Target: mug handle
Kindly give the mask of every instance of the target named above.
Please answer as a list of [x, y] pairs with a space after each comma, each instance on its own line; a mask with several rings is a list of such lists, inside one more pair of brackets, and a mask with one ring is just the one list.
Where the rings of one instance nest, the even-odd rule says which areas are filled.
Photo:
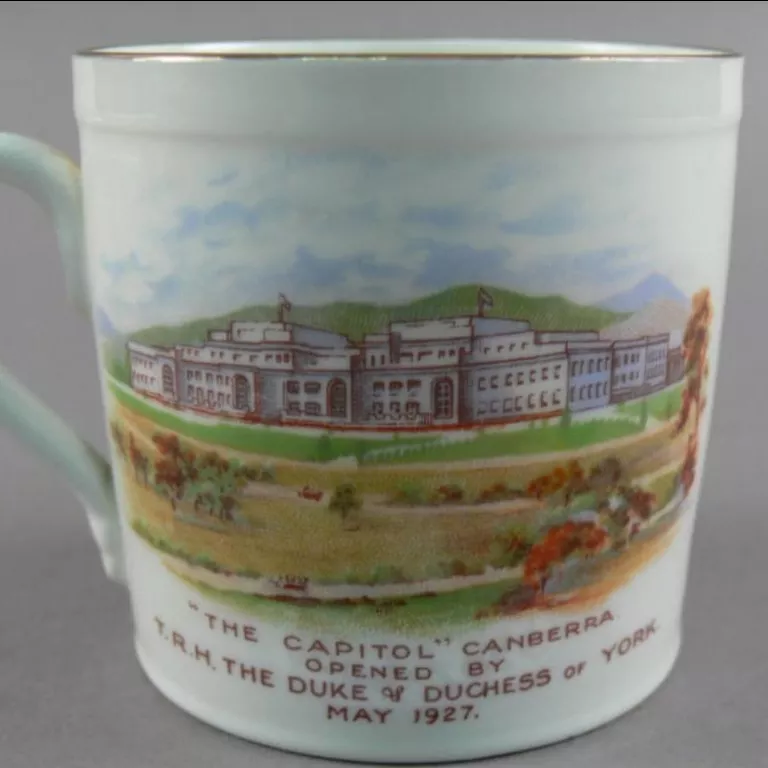
[[[54, 466], [62, 473], [85, 508], [90, 528], [99, 548], [103, 567], [108, 577], [119, 583], [125, 583], [125, 568], [121, 528], [113, 484], [113, 474], [110, 462], [92, 446], [76, 434], [70, 426], [0, 365], [0, 425], [5, 426], [37, 455]], [[78, 309], [90, 316], [91, 312], [84, 245], [80, 170], [69, 158], [46, 144], [16, 134], [0, 133], [0, 181], [24, 192], [44, 209], [53, 220], [64, 269], [68, 296]]]

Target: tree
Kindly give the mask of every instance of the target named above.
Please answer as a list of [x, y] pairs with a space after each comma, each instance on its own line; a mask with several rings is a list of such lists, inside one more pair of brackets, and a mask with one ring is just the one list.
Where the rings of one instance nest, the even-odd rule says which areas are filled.
[[123, 431], [120, 425], [117, 421], [112, 421], [110, 424], [111, 437], [114, 445], [119, 454], [122, 458], [126, 458], [126, 450]]
[[698, 453], [699, 430], [701, 416], [706, 406], [704, 387], [709, 375], [709, 365], [708, 356], [711, 324], [713, 315], [713, 309], [709, 290], [705, 288], [697, 292], [692, 299], [692, 308], [683, 337], [682, 350], [685, 367], [685, 384], [682, 396], [682, 403], [676, 427], [676, 433], [680, 435], [689, 423], [693, 412], [694, 424], [686, 445], [686, 453], [680, 477], [686, 496], [695, 482]]
[[351, 483], [343, 483], [337, 486], [331, 499], [328, 506], [329, 509], [339, 515], [341, 519], [343, 527], [348, 530], [355, 530], [360, 526], [356, 519], [358, 513], [362, 507], [362, 501], [359, 496], [355, 485]]
[[591, 521], [570, 521], [550, 527], [546, 532], [543, 538], [530, 548], [524, 564], [524, 583], [541, 594], [552, 576], [556, 567], [572, 556], [588, 557], [602, 550], [608, 542], [608, 535], [604, 528]]
[[697, 431], [701, 414], [705, 407], [704, 386], [709, 374], [709, 364], [708, 359], [710, 327], [713, 315], [713, 309], [709, 290], [705, 288], [697, 292], [692, 299], [692, 309], [684, 333], [682, 343], [682, 352], [685, 368], [685, 384], [682, 397], [682, 405], [677, 426], [677, 432], [681, 433], [690, 420], [692, 410], [694, 411], [695, 427]]
[[203, 509], [210, 515], [217, 515], [220, 520], [233, 520], [233, 511], [237, 508], [240, 495], [249, 482], [257, 480], [259, 476], [259, 470], [222, 457], [214, 452], [208, 452], [196, 461], [197, 473], [189, 492], [193, 499], [196, 510]]
[[134, 434], [129, 432], [129, 445], [128, 450], [129, 458], [134, 470], [134, 476], [137, 482], [143, 485], [147, 486], [149, 481], [148, 474], [149, 460], [139, 448], [135, 441]]
[[155, 484], [160, 492], [168, 499], [174, 511], [179, 503], [185, 498], [189, 487], [198, 477], [199, 472], [196, 463], [196, 456], [192, 450], [184, 450], [177, 435], [160, 433], [153, 436], [153, 440], [159, 455], [155, 462]]

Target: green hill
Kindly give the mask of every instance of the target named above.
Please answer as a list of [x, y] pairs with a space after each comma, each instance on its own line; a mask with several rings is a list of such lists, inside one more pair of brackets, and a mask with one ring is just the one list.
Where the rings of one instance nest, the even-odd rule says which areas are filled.
[[[317, 306], [294, 306], [288, 316], [292, 322], [322, 328], [344, 334], [353, 340], [359, 340], [366, 334], [384, 329], [390, 321], [428, 319], [476, 313], [478, 285], [469, 284], [450, 288], [406, 303], [389, 305], [355, 302], [338, 302]], [[495, 287], [489, 291], [493, 298], [493, 307], [485, 311], [486, 316], [513, 318], [529, 321], [535, 330], [598, 330], [626, 318], [626, 315], [591, 306], [579, 305], [559, 295], [545, 296], [532, 296]], [[132, 334], [131, 338], [138, 342], [151, 345], [171, 346], [180, 343], [201, 343], [210, 329], [225, 329], [231, 320], [265, 321], [277, 319], [277, 305], [252, 305], [222, 316], [205, 318], [176, 326], [153, 326]], [[108, 356], [123, 365], [125, 361], [125, 338], [113, 338], [109, 343]]]

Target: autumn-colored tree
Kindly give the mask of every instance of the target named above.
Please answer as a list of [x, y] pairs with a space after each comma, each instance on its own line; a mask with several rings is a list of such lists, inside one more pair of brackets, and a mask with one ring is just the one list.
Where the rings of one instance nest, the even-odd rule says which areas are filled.
[[359, 496], [355, 485], [351, 483], [342, 483], [336, 487], [328, 506], [330, 510], [338, 514], [341, 519], [343, 527], [349, 530], [357, 529], [358, 525], [356, 518], [357, 514], [362, 508], [362, 501]]
[[133, 433], [129, 433], [129, 441], [128, 452], [129, 458], [134, 470], [134, 476], [137, 482], [146, 486], [149, 482], [149, 459], [141, 450], [137, 444]]
[[695, 293], [692, 299], [691, 310], [682, 340], [682, 353], [684, 361], [686, 379], [682, 397], [682, 405], [677, 424], [678, 433], [684, 429], [690, 420], [692, 409], [697, 430], [700, 417], [705, 406], [704, 387], [709, 374], [708, 356], [711, 324], [713, 315], [713, 309], [709, 290], [705, 288]]
[[122, 458], [126, 458], [126, 449], [123, 431], [119, 423], [113, 420], [110, 424], [110, 429], [112, 441], [118, 453]]
[[197, 480], [199, 472], [196, 462], [196, 456], [192, 450], [184, 450], [177, 435], [168, 433], [161, 433], [153, 435], [153, 441], [159, 454], [154, 466], [155, 484], [160, 492], [167, 497], [173, 510], [186, 496], [189, 486]]
[[708, 356], [711, 324], [713, 315], [713, 309], [709, 290], [705, 288], [693, 295], [691, 313], [683, 336], [682, 350], [685, 366], [686, 381], [682, 396], [682, 403], [676, 427], [677, 434], [681, 433], [689, 423], [693, 414], [694, 428], [688, 438], [685, 457], [681, 473], [681, 481], [686, 495], [691, 491], [696, 475], [700, 419], [706, 405], [704, 390], [709, 374], [709, 365]]
[[608, 534], [602, 527], [591, 521], [569, 521], [549, 528], [543, 538], [531, 547], [524, 565], [524, 581], [526, 585], [533, 588], [538, 592], [542, 592], [552, 575], [555, 566], [563, 562], [573, 555], [588, 557], [600, 551], [608, 542]]
[[585, 490], [585, 473], [578, 461], [573, 460], [563, 467], [556, 467], [550, 473], [536, 477], [529, 484], [526, 490], [528, 495], [540, 500], [551, 497], [562, 491], [562, 498], [565, 505], [569, 505], [574, 496]]

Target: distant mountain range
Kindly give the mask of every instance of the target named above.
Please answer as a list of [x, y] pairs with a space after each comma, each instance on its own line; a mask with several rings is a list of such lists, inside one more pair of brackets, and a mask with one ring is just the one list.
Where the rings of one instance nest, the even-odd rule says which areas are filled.
[[672, 340], [672, 346], [676, 346], [679, 342], [688, 319], [689, 312], [688, 305], [672, 299], [664, 298], [651, 302], [629, 317], [600, 331], [601, 338], [612, 340], [628, 339], [646, 335], [654, 335], [662, 333], [669, 333], [673, 336]]
[[611, 311], [621, 313], [634, 313], [651, 303], [663, 300], [670, 300], [688, 306], [689, 299], [674, 283], [664, 276], [658, 273], [653, 273], [628, 290], [618, 293], [600, 302], [598, 306]]
[[[367, 333], [380, 331], [393, 321], [431, 319], [476, 313], [479, 284], [469, 284], [449, 288], [406, 303], [387, 305], [357, 302], [338, 302], [317, 306], [294, 305], [287, 317], [292, 322], [322, 328], [346, 335], [353, 340], [359, 340]], [[599, 330], [626, 318], [627, 314], [596, 307], [577, 304], [561, 296], [532, 296], [499, 288], [482, 288], [492, 296], [493, 305], [485, 309], [486, 316], [528, 320], [535, 330]], [[156, 345], [171, 345], [179, 343], [199, 343], [205, 340], [208, 329], [225, 329], [231, 320], [265, 321], [277, 319], [277, 306], [278, 305], [255, 305], [242, 308], [226, 315], [201, 319], [177, 326], [154, 326], [129, 335], [132, 339], [141, 343]]]

